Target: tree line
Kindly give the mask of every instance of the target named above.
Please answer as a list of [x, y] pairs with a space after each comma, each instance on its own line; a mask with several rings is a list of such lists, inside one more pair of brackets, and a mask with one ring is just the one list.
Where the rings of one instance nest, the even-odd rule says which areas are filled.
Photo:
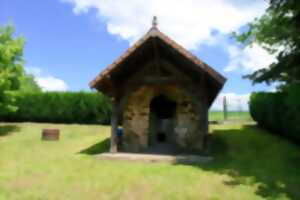
[[43, 92], [36, 82], [33, 76], [27, 73], [24, 68], [24, 63], [23, 52], [25, 41], [23, 37], [18, 36], [14, 37], [15, 31], [13, 25], [7, 25], [5, 26], [0, 26], [0, 121], [23, 121], [44, 122], [67, 123], [97, 123], [108, 124], [110, 120], [111, 110], [110, 102], [106, 97], [99, 93], [91, 92]]
[[300, 1], [296, 0], [270, 0], [268, 8], [263, 16], [250, 23], [248, 30], [240, 34], [234, 34], [237, 40], [246, 46], [255, 43], [260, 45], [270, 53], [276, 55], [277, 61], [263, 68], [243, 77], [252, 80], [253, 84], [264, 83], [277, 85], [277, 92], [257, 92], [252, 94], [250, 100], [250, 112], [253, 118], [261, 126], [279, 134], [294, 138], [300, 141]]

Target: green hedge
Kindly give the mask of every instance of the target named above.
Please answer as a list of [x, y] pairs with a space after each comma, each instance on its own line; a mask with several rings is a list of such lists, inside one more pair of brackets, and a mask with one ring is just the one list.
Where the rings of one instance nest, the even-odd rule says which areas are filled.
[[282, 135], [300, 141], [300, 89], [299, 85], [294, 85], [286, 89], [282, 92], [270, 93], [262, 92], [256, 93], [252, 93], [250, 100], [250, 113], [253, 119], [257, 121], [258, 125], [262, 127], [270, 130], [274, 133]]
[[0, 121], [22, 121], [43, 122], [66, 123], [95, 123], [108, 124], [110, 120], [111, 112], [111, 106], [108, 99], [103, 95], [99, 93], [85, 92], [47, 92], [29, 93], [17, 92], [12, 94], [15, 98], [15, 103], [18, 108], [17, 112], [13, 113], [5, 114], [0, 115]]

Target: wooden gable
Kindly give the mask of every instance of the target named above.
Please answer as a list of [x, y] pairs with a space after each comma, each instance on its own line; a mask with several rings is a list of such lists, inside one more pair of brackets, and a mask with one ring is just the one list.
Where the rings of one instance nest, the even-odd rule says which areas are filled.
[[[187, 76], [193, 81], [195, 85], [205, 82], [208, 93], [209, 104], [211, 104], [223, 86], [226, 80], [222, 75], [193, 55], [167, 36], [157, 29], [157, 27], [152, 27], [148, 32], [122, 55], [105, 69], [90, 83], [90, 87], [98, 90], [109, 96], [114, 96], [113, 92], [116, 87], [124, 86], [128, 78], [142, 70], [142, 66], [151, 66], [147, 63], [152, 63], [152, 67], [154, 66], [153, 72], [157, 73], [161, 69], [173, 70], [172, 74], [180, 77]], [[166, 81], [171, 81], [164, 77], [156, 78], [155, 80], [151, 80], [145, 76], [144, 82]], [[176, 66], [176, 68], [170, 67], [168, 66]], [[172, 80], [172, 77], [168, 78]]]

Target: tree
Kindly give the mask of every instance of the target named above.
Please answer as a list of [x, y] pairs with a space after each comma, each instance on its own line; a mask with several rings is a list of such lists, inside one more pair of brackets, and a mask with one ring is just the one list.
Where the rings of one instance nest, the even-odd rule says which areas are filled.
[[23, 51], [24, 41], [22, 37], [18, 37], [14, 38], [13, 36], [14, 32], [14, 29], [12, 25], [8, 25], [3, 27], [0, 26], [0, 112], [7, 112], [16, 110], [16, 108], [13, 104], [13, 97], [9, 93], [9, 91], [15, 90], [19, 89], [20, 85], [20, 77], [24, 76], [23, 63], [24, 63], [23, 58]]
[[259, 44], [269, 52], [276, 55], [277, 61], [266, 68], [258, 70], [251, 74], [244, 76], [256, 83], [260, 83], [264, 82], [268, 84], [274, 82], [278, 82], [282, 83], [282, 86], [288, 86], [294, 84], [299, 85], [300, 79], [300, 0], [270, 0], [270, 4], [264, 15], [250, 23], [249, 28], [247, 31], [241, 34], [235, 34], [236, 39], [246, 45], [246, 46], [255, 43]]
[[40, 92], [42, 91], [38, 84], [37, 83], [34, 79], [33, 75], [27, 74], [23, 75], [25, 76], [20, 77], [20, 89], [18, 89], [22, 92]]

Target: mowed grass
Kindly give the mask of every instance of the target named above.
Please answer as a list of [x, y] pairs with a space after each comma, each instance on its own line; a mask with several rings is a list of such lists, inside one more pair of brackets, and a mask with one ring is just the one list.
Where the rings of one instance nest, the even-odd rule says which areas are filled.
[[[252, 119], [250, 113], [247, 111], [228, 111], [227, 115], [227, 119], [229, 120], [240, 121], [251, 121]], [[209, 114], [209, 120], [212, 121], [220, 121], [224, 120], [224, 115], [223, 111], [210, 111]]]
[[[94, 199], [135, 199], [139, 200], [150, 199], [238, 199], [300, 199], [300, 148], [283, 139], [276, 137], [249, 125], [215, 125], [210, 127], [212, 138], [210, 149], [215, 159], [211, 163], [194, 165], [174, 164], [151, 164], [121, 161], [108, 161], [96, 160], [93, 155], [106, 150], [108, 146], [109, 127], [92, 125], [65, 125], [26, 123], [7, 124], [1, 123], [0, 128], [0, 199], [14, 199], [31, 200], [40, 199], [44, 200], [51, 199], [71, 200]], [[46, 142], [40, 140], [41, 128], [58, 127], [61, 131], [61, 140], [57, 142]]]

